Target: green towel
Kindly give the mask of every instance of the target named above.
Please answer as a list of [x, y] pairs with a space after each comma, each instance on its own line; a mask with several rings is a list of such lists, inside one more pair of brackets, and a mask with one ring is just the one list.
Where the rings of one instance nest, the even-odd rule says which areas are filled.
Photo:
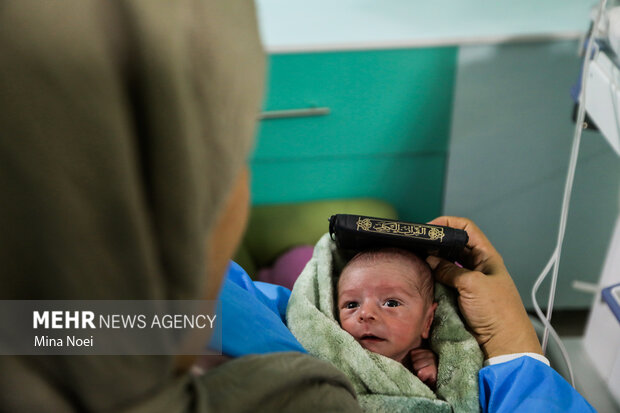
[[316, 245], [313, 256], [295, 284], [287, 310], [288, 327], [304, 347], [312, 354], [333, 364], [346, 374], [351, 381], [364, 410], [368, 412], [398, 412], [413, 411], [436, 412], [471, 412], [480, 410], [478, 396], [478, 371], [482, 367], [483, 355], [475, 339], [466, 329], [459, 315], [454, 292], [439, 284], [435, 285], [435, 299], [438, 303], [430, 339], [431, 348], [439, 357], [437, 388], [436, 394], [400, 363], [362, 348], [351, 335], [341, 328], [336, 318], [335, 291], [338, 276], [346, 263], [346, 258], [337, 249], [329, 234], [325, 234]]

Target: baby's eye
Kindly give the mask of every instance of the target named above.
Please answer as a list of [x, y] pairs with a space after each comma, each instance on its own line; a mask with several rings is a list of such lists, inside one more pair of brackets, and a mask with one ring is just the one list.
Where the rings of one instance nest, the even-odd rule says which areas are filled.
[[356, 308], [360, 305], [356, 302], [347, 302], [345, 306], [346, 309], [351, 309]]
[[393, 299], [389, 299], [391, 300], [387, 300], [384, 305], [386, 305], [388, 307], [396, 307], [402, 305], [399, 302]]

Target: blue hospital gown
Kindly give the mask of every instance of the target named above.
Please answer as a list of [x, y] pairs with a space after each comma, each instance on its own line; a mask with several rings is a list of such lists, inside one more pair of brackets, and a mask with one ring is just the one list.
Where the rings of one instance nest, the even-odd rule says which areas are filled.
[[[212, 340], [212, 347], [221, 345], [222, 353], [235, 357], [252, 354], [262, 354], [286, 351], [307, 352], [286, 327], [286, 308], [291, 292], [283, 287], [260, 282], [253, 282], [247, 274], [238, 264], [231, 262], [218, 298], [221, 304], [221, 335], [217, 334]], [[553, 369], [541, 362], [526, 356], [514, 360], [486, 367], [480, 370], [479, 375], [480, 401], [483, 412], [511, 413], [516, 412], [562, 412], [571, 413], [595, 411], [581, 395]]]

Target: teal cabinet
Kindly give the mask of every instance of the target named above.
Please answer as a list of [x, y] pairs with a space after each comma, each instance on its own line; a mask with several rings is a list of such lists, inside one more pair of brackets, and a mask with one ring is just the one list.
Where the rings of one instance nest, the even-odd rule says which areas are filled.
[[375, 197], [391, 202], [403, 218], [417, 220], [432, 218], [440, 213], [450, 124], [456, 55], [456, 47], [439, 48], [271, 55], [270, 60], [268, 90], [264, 111], [328, 107], [329, 114], [322, 116], [261, 120], [256, 149], [251, 159], [253, 175], [252, 194], [255, 205], [336, 198]]
[[255, 163], [252, 184], [255, 203], [261, 204], [294, 202], [308, 200], [371, 197], [384, 200], [395, 206], [401, 218], [413, 220], [428, 220], [441, 213], [443, 186], [442, 181], [445, 168], [445, 155], [414, 155], [391, 157], [353, 157], [329, 159], [306, 159], [277, 162], [267, 162]]

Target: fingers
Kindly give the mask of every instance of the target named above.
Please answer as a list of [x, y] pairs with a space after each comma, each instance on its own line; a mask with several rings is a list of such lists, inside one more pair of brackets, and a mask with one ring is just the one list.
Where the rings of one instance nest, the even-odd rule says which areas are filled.
[[410, 352], [413, 372], [421, 381], [432, 387], [436, 386], [437, 374], [437, 362], [436, 355], [431, 350], [425, 349], [415, 349]]
[[435, 388], [437, 379], [437, 370], [435, 366], [428, 366], [418, 371], [417, 371], [416, 375], [423, 383], [427, 384], [430, 388]]
[[462, 257], [462, 264], [473, 270], [481, 271], [487, 274], [502, 270], [503, 260], [485, 235], [474, 222], [466, 218], [447, 216], [441, 216], [429, 222], [429, 224], [437, 225], [441, 225], [464, 230], [467, 232], [469, 239]]
[[436, 366], [436, 357], [434, 353], [430, 350], [426, 349], [417, 349], [411, 351], [410, 354], [411, 364], [414, 371], [417, 374], [418, 371], [423, 369], [429, 366]]
[[489, 247], [493, 248], [491, 244], [484, 234], [472, 220], [466, 218], [449, 216], [441, 216], [429, 222], [429, 224], [446, 226], [458, 229], [465, 230], [469, 236], [469, 240], [467, 246], [472, 249], [476, 247]]
[[432, 363], [435, 359], [435, 355], [431, 350], [424, 348], [419, 348], [417, 349], [411, 350], [409, 354], [412, 361], [412, 363], [419, 360], [426, 359], [431, 360]]
[[463, 287], [463, 277], [471, 271], [457, 266], [456, 265], [442, 258], [434, 256], [429, 256], [425, 259], [429, 265], [436, 280], [448, 286], [461, 290]]

